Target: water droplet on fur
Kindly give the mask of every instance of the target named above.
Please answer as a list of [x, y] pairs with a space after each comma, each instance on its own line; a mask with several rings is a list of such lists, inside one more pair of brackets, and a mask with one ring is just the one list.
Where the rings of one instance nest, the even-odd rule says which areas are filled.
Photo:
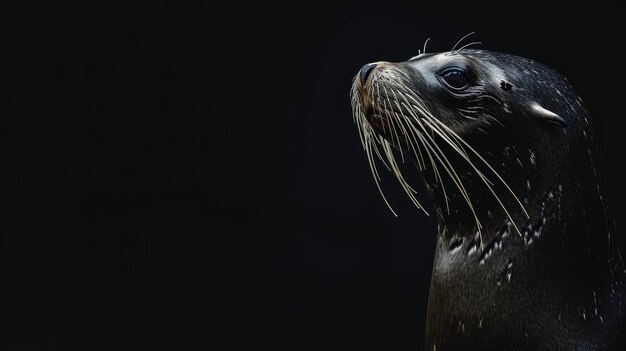
[[534, 166], [535, 164], [536, 166], [536, 158], [535, 154], [531, 151], [529, 149], [530, 155], [530, 164]]
[[527, 190], [530, 191], [531, 189], [531, 185], [530, 180], [527, 180], [526, 185]]
[[512, 272], [513, 264], [513, 263], [511, 259], [510, 258], [508, 263], [507, 261], [506, 270], [506, 276], [507, 282], [509, 282], [511, 281], [513, 270]]
[[449, 251], [453, 254], [459, 251], [460, 251], [461, 248], [463, 244], [463, 237], [453, 237], [450, 241], [450, 247]]
[[477, 252], [478, 248], [477, 250], [477, 246], [472, 246], [468, 251], [468, 255], [471, 255]]

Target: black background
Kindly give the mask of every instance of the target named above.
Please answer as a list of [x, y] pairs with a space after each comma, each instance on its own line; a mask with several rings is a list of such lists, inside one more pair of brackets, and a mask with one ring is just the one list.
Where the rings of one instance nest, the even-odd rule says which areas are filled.
[[414, 209], [389, 174], [382, 183], [399, 217], [390, 214], [376, 190], [352, 120], [348, 96], [352, 78], [364, 63], [381, 60], [400, 61], [414, 56], [430, 36], [429, 51], [449, 50], [460, 37], [474, 30], [482, 48], [530, 57], [560, 70], [577, 88], [593, 114], [616, 214], [625, 213], [623, 155], [626, 144], [622, 127], [624, 91], [623, 48], [624, 19], [619, 10], [599, 6], [529, 5], [514, 3], [464, 5], [354, 1], [325, 6], [273, 4], [153, 2], [142, 6], [96, 4], [91, 2], [14, 1], [3, 5], [2, 34], [2, 171], [3, 299], [7, 350], [64, 349], [104, 350], [134, 347], [186, 349], [213, 345], [274, 344], [297, 350], [297, 345], [365, 344], [394, 345], [393, 350], [421, 350], [435, 237], [435, 220]]

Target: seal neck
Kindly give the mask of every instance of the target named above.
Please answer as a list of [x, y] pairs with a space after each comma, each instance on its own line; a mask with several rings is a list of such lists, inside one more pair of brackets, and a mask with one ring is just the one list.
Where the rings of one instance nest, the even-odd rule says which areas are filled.
[[[584, 139], [587, 135], [583, 129], [574, 129], [569, 131], [569, 144], [563, 130], [556, 130], [551, 137], [557, 140], [562, 139], [564, 147], [556, 150], [543, 140], [534, 141], [527, 136], [518, 138], [509, 135], [506, 139], [489, 141], [492, 147], [501, 141], [499, 151], [487, 152], [482, 156], [498, 173], [483, 171], [491, 185], [491, 190], [471, 165], [459, 156], [449, 157], [466, 192], [464, 197], [451, 181], [436, 182], [433, 172], [424, 174], [428, 189], [434, 201], [438, 216], [439, 238], [442, 242], [442, 249], [452, 250], [464, 247], [465, 252], [477, 252], [477, 259], [468, 254], [464, 260], [482, 262], [488, 255], [496, 257], [499, 249], [510, 247], [505, 260], [517, 256], [533, 265], [534, 252], [560, 252], [554, 257], [562, 261], [550, 263], [563, 267], [562, 274], [589, 274], [590, 279], [606, 279], [599, 285], [614, 278], [614, 271], [624, 272], [623, 264], [611, 237], [615, 232], [615, 225], [608, 208], [601, 171], [597, 161], [597, 151], [590, 141], [571, 144], [571, 139]], [[579, 268], [579, 272], [570, 272], [572, 260]], [[499, 181], [499, 177], [506, 181], [506, 185]], [[530, 145], [523, 148], [516, 145]], [[476, 160], [475, 167], [481, 166]]]
[[[530, 143], [531, 147], [520, 149], [512, 145], [526, 145], [520, 140], [513, 140], [497, 153], [486, 153], [485, 157], [495, 168], [524, 205], [525, 212], [502, 187], [495, 189], [507, 209], [508, 215], [477, 175], [459, 160], [454, 162], [475, 211], [471, 211], [464, 198], [457, 192], [452, 193], [446, 188], [447, 202], [441, 185], [433, 182], [432, 174], [424, 174], [438, 213], [438, 234], [429, 299], [427, 333], [433, 338], [439, 330], [457, 330], [458, 325], [474, 328], [472, 335], [482, 335], [479, 329], [496, 330], [506, 338], [525, 341], [529, 334], [551, 340], [557, 337], [566, 340], [588, 340], [592, 336], [580, 334], [582, 330], [617, 330], [625, 314], [619, 307], [624, 302], [626, 274], [621, 258], [611, 239], [615, 226], [607, 207], [603, 184], [593, 151], [588, 151], [586, 143], [563, 143], [563, 150], [553, 150], [548, 143]], [[501, 328], [515, 325], [520, 312], [533, 318], [532, 328], [528, 323], [518, 328]], [[549, 332], [555, 320], [563, 328], [559, 337]], [[446, 311], [447, 318], [440, 318], [441, 311]], [[479, 232], [475, 217], [479, 219], [481, 227]]]

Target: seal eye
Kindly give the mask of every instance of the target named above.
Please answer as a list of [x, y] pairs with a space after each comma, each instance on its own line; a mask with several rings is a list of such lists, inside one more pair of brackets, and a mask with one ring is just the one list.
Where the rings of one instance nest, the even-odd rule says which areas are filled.
[[448, 87], [454, 90], [461, 90], [466, 88], [469, 84], [467, 75], [465, 71], [459, 68], [449, 68], [441, 73], [442, 80]]

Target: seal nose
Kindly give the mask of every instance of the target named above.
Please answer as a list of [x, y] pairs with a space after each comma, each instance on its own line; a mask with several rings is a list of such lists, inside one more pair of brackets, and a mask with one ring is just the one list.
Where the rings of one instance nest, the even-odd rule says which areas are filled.
[[361, 84], [363, 85], [365, 84], [368, 77], [373, 70], [373, 69], [377, 67], [377, 65], [373, 63], [368, 63], [363, 66], [360, 71], [359, 74]]

